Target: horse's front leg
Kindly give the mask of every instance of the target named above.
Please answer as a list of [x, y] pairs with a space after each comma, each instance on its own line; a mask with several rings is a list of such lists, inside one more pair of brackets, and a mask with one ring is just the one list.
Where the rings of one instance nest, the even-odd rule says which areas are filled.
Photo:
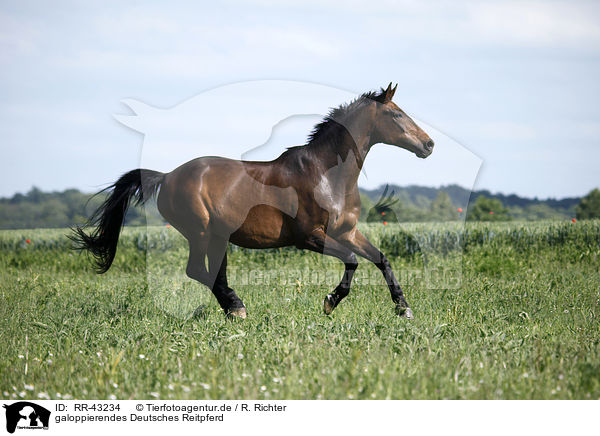
[[411, 319], [413, 315], [412, 311], [407, 303], [402, 290], [391, 268], [391, 266], [386, 256], [370, 243], [366, 237], [360, 233], [358, 229], [354, 228], [353, 230], [337, 238], [342, 244], [358, 255], [374, 263], [380, 270], [383, 274], [390, 291], [393, 302], [396, 304], [396, 311], [398, 315]]
[[334, 291], [326, 296], [323, 303], [324, 314], [329, 315], [337, 306], [349, 293], [353, 276], [358, 264], [356, 257], [351, 250], [325, 234], [324, 230], [318, 229], [308, 235], [306, 240], [299, 247], [338, 258], [345, 264], [345, 270], [343, 276], [339, 284]]

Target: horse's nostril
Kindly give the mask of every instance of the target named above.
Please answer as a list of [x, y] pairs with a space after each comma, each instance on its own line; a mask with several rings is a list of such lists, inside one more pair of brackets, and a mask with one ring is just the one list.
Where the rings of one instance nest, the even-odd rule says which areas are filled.
[[430, 150], [433, 149], [434, 145], [434, 142], [431, 140], [429, 140], [425, 145], [426, 149]]

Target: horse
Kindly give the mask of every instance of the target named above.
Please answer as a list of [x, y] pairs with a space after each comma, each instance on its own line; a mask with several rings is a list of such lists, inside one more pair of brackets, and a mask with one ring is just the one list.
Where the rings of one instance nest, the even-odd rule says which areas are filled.
[[323, 299], [323, 312], [328, 316], [349, 293], [353, 276], [358, 266], [357, 255], [375, 264], [387, 283], [397, 315], [411, 319], [413, 315], [388, 260], [357, 228], [361, 207], [357, 181], [365, 159], [372, 146], [378, 143], [393, 145], [413, 153], [420, 158], [426, 158], [433, 152], [434, 142], [411, 118], [392, 101], [397, 87], [390, 83], [386, 89], [364, 93], [351, 102], [333, 109], [310, 133], [306, 144], [287, 148], [280, 156], [271, 161], [243, 161], [211, 156], [196, 158], [167, 173], [144, 169], [135, 169], [123, 175], [113, 184], [101, 191], [111, 192], [85, 225], [75, 227], [71, 236], [76, 249], [90, 251], [98, 273], [107, 272], [114, 259], [120, 232], [130, 201], [140, 205], [156, 195], [158, 210], [164, 219], [187, 239], [190, 251], [185, 274], [210, 288], [227, 317], [247, 318], [246, 306], [227, 282], [227, 243], [251, 249], [273, 248], [291, 246], [335, 257], [343, 262], [345, 269], [339, 285]]

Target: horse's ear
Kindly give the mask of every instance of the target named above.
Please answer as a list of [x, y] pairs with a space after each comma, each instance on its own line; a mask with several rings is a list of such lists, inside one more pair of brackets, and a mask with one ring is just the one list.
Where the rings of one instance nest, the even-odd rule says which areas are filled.
[[397, 85], [392, 90], [392, 82], [390, 82], [388, 86], [382, 93], [382, 103], [387, 103], [391, 101], [395, 92]]
[[396, 82], [396, 84], [391, 91], [391, 95], [390, 100], [394, 97], [398, 84]]

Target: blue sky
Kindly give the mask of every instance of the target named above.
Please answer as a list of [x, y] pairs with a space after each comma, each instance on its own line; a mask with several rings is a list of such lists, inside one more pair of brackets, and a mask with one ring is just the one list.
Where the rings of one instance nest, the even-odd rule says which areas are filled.
[[[47, 191], [74, 187], [90, 192], [117, 178], [120, 174], [139, 165], [143, 136], [116, 121], [112, 115], [130, 112], [120, 101], [129, 97], [160, 108], [172, 107], [211, 88], [242, 81], [272, 79], [305, 81], [358, 93], [394, 82], [399, 83], [395, 101], [410, 114], [473, 152], [483, 160], [475, 188], [544, 198], [582, 195], [600, 184], [597, 167], [600, 160], [600, 5], [593, 2], [459, 2], [336, 2], [304, 0], [297, 2], [264, 1], [207, 5], [189, 2], [99, 2], [94, 5], [77, 2], [3, 2], [0, 9], [0, 143], [2, 148], [0, 196], [27, 191], [33, 184]], [[428, 181], [434, 186], [458, 180], [438, 170]], [[401, 183], [426, 183], [422, 178], [398, 178]]]

